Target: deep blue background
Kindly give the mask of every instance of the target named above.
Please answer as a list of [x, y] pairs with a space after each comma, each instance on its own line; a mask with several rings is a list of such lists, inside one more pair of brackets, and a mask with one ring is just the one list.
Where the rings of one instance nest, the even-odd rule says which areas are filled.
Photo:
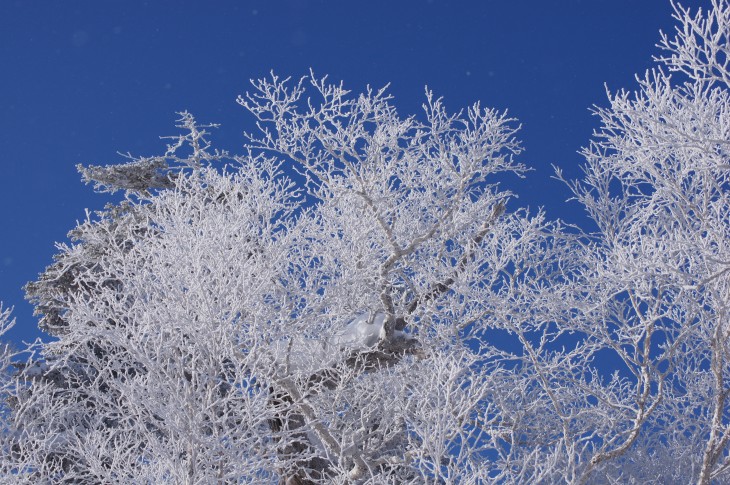
[[[580, 207], [564, 202], [570, 193], [551, 177], [551, 163], [561, 166], [569, 177], [580, 176], [578, 150], [588, 142], [597, 120], [588, 112], [592, 104], [606, 105], [605, 89], [634, 88], [634, 75], [651, 67], [659, 29], [673, 30], [669, 0], [493, 0], [451, 1], [441, 0], [135, 1], [3, 1], [0, 13], [0, 226], [0, 300], [15, 308], [18, 325], [11, 335], [15, 341], [40, 336], [21, 287], [51, 263], [55, 241], [62, 241], [86, 209], [100, 209], [109, 198], [81, 184], [74, 164], [103, 164], [121, 161], [117, 151], [141, 155], [159, 154], [165, 147], [159, 136], [174, 134], [175, 111], [189, 110], [202, 122], [223, 123], [214, 139], [219, 147], [236, 150], [244, 143], [240, 133], [251, 126], [251, 118], [234, 100], [248, 88], [248, 79], [266, 76], [270, 70], [297, 78], [312, 69], [357, 91], [369, 84], [377, 88], [389, 82], [401, 114], [419, 111], [426, 84], [454, 111], [480, 99], [485, 105], [507, 110], [524, 124], [520, 136], [527, 150], [520, 159], [534, 169], [526, 180], [514, 183], [522, 205], [544, 206], [550, 215], [583, 224]], [[687, 6], [709, 5], [708, 1], [684, 1]]]

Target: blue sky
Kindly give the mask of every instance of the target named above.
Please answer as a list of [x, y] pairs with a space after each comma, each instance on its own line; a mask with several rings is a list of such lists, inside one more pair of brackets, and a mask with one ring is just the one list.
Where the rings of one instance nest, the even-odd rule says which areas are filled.
[[[379, 87], [389, 82], [400, 113], [404, 115], [419, 111], [426, 84], [454, 111], [480, 99], [484, 105], [507, 110], [524, 125], [520, 135], [526, 150], [520, 159], [535, 170], [524, 180], [513, 183], [521, 198], [512, 205], [544, 206], [551, 217], [582, 223], [580, 207], [564, 202], [570, 193], [552, 178], [551, 163], [561, 166], [569, 177], [578, 177], [581, 160], [576, 152], [587, 143], [597, 120], [588, 112], [592, 104], [606, 105], [605, 89], [634, 88], [634, 75], [651, 67], [659, 30], [673, 30], [669, 0], [485, 0], [481, 1], [405, 0], [136, 1], [5, 0], [0, 18], [0, 159], [0, 300], [15, 308], [18, 325], [9, 336], [16, 341], [39, 336], [31, 307], [24, 301], [21, 287], [52, 262], [55, 241], [61, 241], [87, 209], [101, 209], [108, 198], [81, 184], [75, 164], [104, 164], [122, 161], [117, 151], [141, 155], [159, 154], [165, 147], [159, 136], [174, 134], [175, 111], [190, 110], [199, 121], [223, 124], [213, 137], [218, 147], [235, 150], [243, 145], [242, 131], [251, 127], [251, 119], [234, 99], [248, 89], [248, 80], [275, 73], [300, 77], [311, 69], [358, 92], [368, 84]], [[709, 0], [684, 2], [688, 7], [709, 6]]]

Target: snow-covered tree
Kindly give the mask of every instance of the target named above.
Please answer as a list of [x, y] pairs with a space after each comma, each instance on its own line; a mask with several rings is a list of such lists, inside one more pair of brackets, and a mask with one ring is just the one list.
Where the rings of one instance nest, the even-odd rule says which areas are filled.
[[666, 54], [657, 59], [662, 65], [638, 79], [639, 89], [635, 94], [625, 91], [609, 94], [610, 106], [596, 110], [602, 126], [584, 153], [587, 162], [584, 181], [572, 187], [598, 227], [594, 256], [588, 262], [592, 274], [585, 289], [592, 307], [581, 310], [587, 329], [611, 345], [631, 388], [625, 399], [609, 398], [618, 411], [614, 425], [623, 433], [603, 438], [592, 454], [588, 471], [599, 468], [614, 482], [639, 481], [717, 483], [730, 481], [728, 382], [730, 371], [730, 149], [730, 99], [729, 95], [730, 4], [725, 0], [713, 0], [711, 11], [694, 13], [675, 3], [675, 18], [680, 22], [674, 38], [663, 33], [660, 46]]
[[[257, 82], [238, 102], [258, 120], [258, 131], [247, 135], [247, 152], [238, 156], [212, 149], [208, 131], [185, 112], [164, 155], [103, 167], [81, 167], [82, 176], [99, 190], [124, 191], [125, 199], [80, 222], [49, 268], [26, 289], [53, 340], [35, 345], [1, 387], [11, 411], [5, 413], [1, 473], [9, 483], [370, 483], [710, 483], [730, 480], [729, 421], [730, 183], [727, 58], [730, 9], [727, 0], [714, 0], [712, 11], [693, 13], [676, 5], [677, 36], [662, 36], [660, 66], [639, 80], [639, 91], [609, 94], [610, 106], [596, 109], [602, 125], [585, 153], [585, 178], [569, 184], [595, 223], [595, 232], [585, 232], [512, 207], [512, 194], [497, 184], [511, 174], [522, 176], [515, 122], [499, 112], [475, 106], [453, 115], [428, 91], [422, 117], [399, 117], [386, 90], [369, 90], [357, 96], [312, 74], [296, 82], [274, 76]], [[0, 311], [0, 328], [10, 318]]]
[[[551, 270], [568, 246], [552, 243], [557, 226], [520, 212], [504, 214], [510, 194], [491, 182], [499, 173], [524, 171], [512, 158], [519, 150], [509, 118], [475, 104], [463, 118], [447, 114], [440, 101], [427, 94], [425, 122], [398, 118], [384, 90], [350, 98], [342, 88], [311, 77], [292, 85], [273, 76], [240, 102], [260, 120], [262, 137], [250, 136], [251, 151], [242, 157], [211, 151], [205, 131], [185, 112], [179, 125], [186, 132], [174, 140], [163, 157], [133, 160], [124, 166], [82, 168], [84, 177], [102, 190], [126, 190], [127, 199], [79, 224], [51, 267], [27, 289], [42, 315], [41, 326], [58, 338], [40, 347], [24, 378], [29, 380], [14, 414], [18, 429], [13, 473], [33, 481], [178, 483], [312, 481], [390, 483], [475, 480], [491, 471], [484, 465], [491, 450], [505, 448], [482, 425], [507, 420], [489, 404], [495, 389], [504, 388], [503, 356], [490, 341], [489, 332], [504, 324], [500, 315], [510, 314], [510, 326], [533, 320], [540, 286], [560, 277]], [[322, 101], [300, 107], [307, 82]]]

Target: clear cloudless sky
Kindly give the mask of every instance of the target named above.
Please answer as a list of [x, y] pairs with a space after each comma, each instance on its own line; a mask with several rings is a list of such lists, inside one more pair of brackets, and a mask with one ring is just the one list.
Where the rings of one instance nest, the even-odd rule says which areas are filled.
[[[583, 224], [581, 208], [565, 201], [570, 195], [565, 187], [551, 178], [551, 163], [560, 166], [571, 179], [579, 176], [581, 159], [577, 151], [588, 142], [597, 120], [588, 111], [593, 104], [606, 105], [605, 89], [635, 88], [634, 75], [652, 67], [660, 30], [673, 31], [670, 0], [198, 0], [2, 0], [0, 24], [0, 300], [14, 308], [18, 324], [9, 336], [13, 341], [30, 340], [40, 336], [30, 305], [24, 300], [22, 287], [52, 262], [55, 241], [66, 241], [66, 233], [90, 210], [100, 209], [110, 198], [81, 183], [75, 164], [105, 164], [123, 161], [117, 152], [145, 155], [161, 154], [165, 146], [158, 136], [175, 134], [176, 111], [189, 110], [202, 122], [222, 123], [213, 139], [218, 147], [235, 150], [243, 145], [242, 131], [251, 128], [251, 118], [234, 100], [248, 89], [248, 79], [263, 77], [270, 72], [298, 78], [310, 69], [356, 91], [389, 83], [401, 115], [419, 112], [426, 84], [454, 111], [479, 100], [486, 106], [506, 109], [522, 123], [523, 162], [534, 169], [526, 179], [511, 183], [520, 196], [511, 206], [544, 207], [549, 216]], [[685, 0], [684, 5], [708, 7], [710, 0]]]

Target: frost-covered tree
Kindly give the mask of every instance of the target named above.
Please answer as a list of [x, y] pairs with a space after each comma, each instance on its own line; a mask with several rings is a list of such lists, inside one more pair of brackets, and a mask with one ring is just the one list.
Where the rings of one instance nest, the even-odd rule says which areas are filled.
[[[568, 246], [551, 243], [558, 226], [520, 212], [504, 214], [509, 194], [491, 181], [502, 172], [523, 172], [511, 158], [519, 149], [510, 120], [495, 111], [472, 107], [463, 118], [447, 114], [440, 101], [427, 94], [425, 122], [398, 118], [384, 90], [352, 98], [341, 88], [310, 77], [293, 86], [275, 77], [255, 84], [255, 91], [240, 102], [259, 119], [262, 136], [250, 136], [251, 151], [242, 157], [211, 151], [204, 130], [186, 113], [179, 124], [184, 131], [162, 157], [134, 160], [123, 166], [82, 168], [84, 177], [102, 190], [126, 190], [127, 199], [80, 224], [71, 234], [74, 244], [62, 247], [56, 262], [27, 290], [42, 315], [41, 326], [58, 338], [38, 348], [14, 413], [17, 429], [11, 474], [32, 481], [179, 483], [242, 482], [335, 482], [406, 483], [474, 481], [493, 472], [485, 465], [491, 453], [505, 453], [504, 440], [485, 432], [485, 426], [505, 427], [507, 410], [493, 409], [496, 389], [522, 393], [505, 384], [504, 355], [490, 341], [489, 332], [504, 324], [500, 315], [508, 314], [512, 326], [535, 320], [542, 287], [560, 278], [552, 269]], [[321, 100], [302, 103], [307, 83]]]
[[598, 227], [594, 256], [587, 261], [592, 274], [584, 288], [593, 306], [580, 310], [588, 332], [598, 334], [620, 359], [628, 392], [625, 398], [608, 397], [617, 412], [613, 425], [622, 433], [602, 438], [591, 457], [587, 471], [600, 468], [612, 481], [721, 483], [730, 480], [729, 426], [730, 326], [730, 99], [729, 95], [730, 4], [726, 0], [713, 0], [711, 11], [694, 13], [675, 3], [676, 37], [662, 35], [660, 46], [666, 54], [657, 58], [661, 66], [638, 79], [639, 91], [609, 94], [610, 107], [596, 109], [602, 125], [590, 147], [583, 151], [587, 161], [584, 181], [572, 186]]
[[355, 95], [312, 75], [295, 82], [274, 77], [258, 81], [238, 102], [258, 120], [258, 131], [247, 135], [247, 151], [241, 156], [213, 150], [206, 129], [185, 112], [165, 154], [113, 166], [81, 168], [83, 177], [99, 190], [124, 191], [125, 199], [78, 224], [50, 267], [26, 289], [53, 340], [37, 344], [2, 387], [10, 412], [5, 412], [1, 472], [10, 483], [372, 483], [719, 483], [730, 480], [729, 421], [730, 182], [727, 59], [730, 7], [726, 0], [714, 0], [712, 11], [693, 13], [676, 5], [677, 36], [662, 36], [660, 66], [640, 80], [639, 92], [609, 94], [609, 107], [596, 109], [602, 124], [586, 154], [585, 178], [570, 185], [596, 225], [594, 232], [584, 232], [511, 207], [512, 194], [496, 182], [526, 169], [512, 158], [520, 153], [514, 120], [478, 105], [453, 116], [427, 91], [423, 117], [399, 117], [385, 89]]

